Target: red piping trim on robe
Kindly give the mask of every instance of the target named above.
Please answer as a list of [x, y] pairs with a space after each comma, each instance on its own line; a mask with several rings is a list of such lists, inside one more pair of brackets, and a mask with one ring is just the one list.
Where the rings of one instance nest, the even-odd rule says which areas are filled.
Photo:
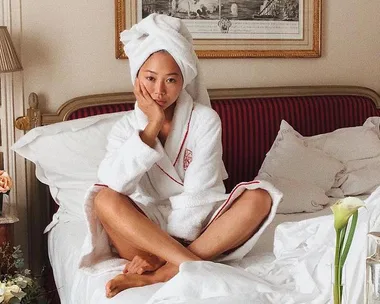
[[229, 196], [221, 208], [211, 221], [210, 221], [202, 231], [202, 232], [206, 230], [209, 226], [212, 223], [219, 217], [220, 217], [226, 207], [229, 207], [229, 205], [231, 197], [236, 190], [241, 186], [253, 184], [259, 184], [260, 182], [255, 180], [254, 181], [246, 182], [239, 183], [231, 192], [229, 195]]
[[161, 171], [165, 174], [172, 180], [178, 184], [182, 186], [183, 186], [183, 183], [179, 182], [170, 175], [162, 168], [156, 163], [156, 164]]
[[180, 153], [184, 145], [186, 139], [188, 135], [190, 122], [191, 122], [192, 114], [194, 109], [194, 105], [190, 114], [189, 120], [187, 125], [187, 129], [184, 137], [182, 142], [178, 153], [174, 163], [173, 164], [174, 167], [177, 162], [179, 158], [180, 154]]

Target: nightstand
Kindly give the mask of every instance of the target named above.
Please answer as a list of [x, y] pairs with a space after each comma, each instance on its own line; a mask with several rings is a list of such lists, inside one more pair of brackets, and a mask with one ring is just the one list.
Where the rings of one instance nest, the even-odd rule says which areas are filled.
[[0, 247], [3, 243], [8, 242], [12, 245], [13, 245], [13, 229], [14, 223], [18, 221], [18, 218], [12, 216], [2, 215], [4, 216], [0, 216]]

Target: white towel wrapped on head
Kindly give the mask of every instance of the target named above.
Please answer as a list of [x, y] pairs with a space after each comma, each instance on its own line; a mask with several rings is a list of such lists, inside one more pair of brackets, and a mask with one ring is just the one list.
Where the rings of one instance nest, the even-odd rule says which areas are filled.
[[210, 106], [210, 101], [209, 96], [199, 73], [199, 61], [195, 53], [193, 48], [191, 35], [181, 19], [155, 13], [150, 15], [128, 30], [123, 31], [120, 35], [120, 40], [124, 45], [124, 50], [129, 59], [130, 70], [132, 83], [134, 83], [139, 70], [145, 61], [154, 53], [161, 50], [165, 50], [169, 52], [178, 65], [182, 73], [183, 79], [183, 88], [188, 92], [195, 102]]

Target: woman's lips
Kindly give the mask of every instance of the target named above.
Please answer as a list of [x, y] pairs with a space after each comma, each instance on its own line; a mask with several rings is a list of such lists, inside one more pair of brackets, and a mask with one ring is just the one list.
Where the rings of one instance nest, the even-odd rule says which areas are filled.
[[162, 100], [155, 100], [156, 103], [160, 105], [165, 105], [166, 103], [166, 101]]

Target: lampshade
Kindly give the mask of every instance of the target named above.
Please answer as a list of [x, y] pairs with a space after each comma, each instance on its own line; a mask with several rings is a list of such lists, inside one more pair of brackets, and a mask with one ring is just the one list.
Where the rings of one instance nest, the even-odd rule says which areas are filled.
[[22, 70], [22, 66], [19, 60], [17, 55], [9, 33], [6, 26], [0, 26], [0, 73], [13, 72], [17, 71]]

